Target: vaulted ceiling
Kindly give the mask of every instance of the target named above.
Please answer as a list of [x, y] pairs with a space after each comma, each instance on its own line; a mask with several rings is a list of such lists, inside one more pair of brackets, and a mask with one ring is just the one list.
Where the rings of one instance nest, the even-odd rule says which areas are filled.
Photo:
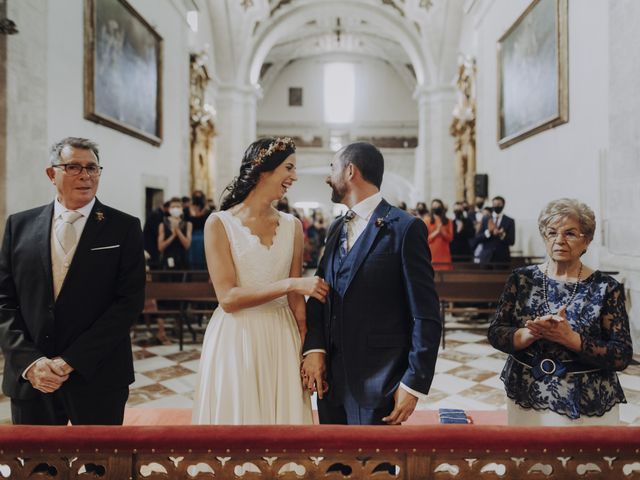
[[[297, 60], [316, 56], [346, 53], [374, 57], [390, 64], [410, 88], [451, 82], [456, 70], [457, 53], [464, 0], [206, 0], [214, 41], [216, 70], [223, 83], [267, 86], [285, 66]], [[205, 0], [189, 0], [197, 4]]]

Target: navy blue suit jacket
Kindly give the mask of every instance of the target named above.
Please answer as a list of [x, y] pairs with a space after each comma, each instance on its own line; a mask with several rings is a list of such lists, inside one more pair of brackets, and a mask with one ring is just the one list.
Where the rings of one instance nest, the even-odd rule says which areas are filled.
[[[349, 253], [357, 255], [343, 292], [334, 292], [342, 298], [340, 311], [333, 306], [329, 294], [325, 305], [311, 297], [307, 303], [307, 332], [303, 351], [322, 349], [327, 351], [327, 369], [331, 369], [331, 328], [339, 328], [342, 341], [346, 381], [353, 396], [363, 408], [376, 408], [392, 395], [401, 382], [413, 390], [426, 394], [432, 382], [442, 328], [425, 223], [383, 200], [375, 210], [366, 228]], [[331, 224], [324, 254], [316, 274], [331, 284], [334, 275], [332, 260], [344, 220], [342, 216]], [[338, 321], [330, 321], [333, 314]]]
[[503, 215], [500, 224], [500, 228], [504, 229], [505, 233], [504, 239], [494, 236], [487, 238], [484, 232], [488, 226], [489, 216], [483, 217], [480, 230], [476, 237], [476, 242], [482, 244], [482, 250], [479, 255], [480, 263], [488, 263], [492, 262], [503, 263], [507, 263], [511, 260], [509, 247], [515, 244], [515, 221], [510, 217]]

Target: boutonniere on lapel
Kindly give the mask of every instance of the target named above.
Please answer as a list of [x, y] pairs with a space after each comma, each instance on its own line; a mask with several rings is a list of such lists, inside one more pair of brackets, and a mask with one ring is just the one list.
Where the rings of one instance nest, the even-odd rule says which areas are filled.
[[388, 213], [383, 217], [377, 217], [374, 223], [377, 228], [381, 228], [385, 227], [388, 223], [388, 217], [390, 212], [386, 212]]
[[96, 211], [94, 215], [97, 222], [102, 222], [105, 218], [104, 213], [101, 211]]

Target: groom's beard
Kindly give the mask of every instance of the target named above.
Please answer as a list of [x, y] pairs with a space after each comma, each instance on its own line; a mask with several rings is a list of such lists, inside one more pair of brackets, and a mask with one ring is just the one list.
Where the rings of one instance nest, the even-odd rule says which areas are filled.
[[334, 203], [342, 203], [345, 196], [345, 194], [344, 189], [340, 189], [338, 185], [332, 184], [330, 182], [330, 186], [332, 190], [331, 201]]
[[343, 195], [340, 194], [336, 189], [332, 187], [332, 191], [331, 200], [333, 203], [342, 203]]

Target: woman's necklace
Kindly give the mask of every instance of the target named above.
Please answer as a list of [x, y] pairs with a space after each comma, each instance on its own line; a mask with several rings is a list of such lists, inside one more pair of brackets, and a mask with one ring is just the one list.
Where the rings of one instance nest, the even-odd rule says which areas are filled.
[[[547, 285], [548, 271], [549, 262], [547, 262], [545, 268], [543, 278], [543, 295], [546, 308], [549, 314], [553, 314], [549, 304], [547, 291], [548, 287]], [[572, 302], [576, 296], [579, 284], [583, 266], [581, 262], [576, 282], [574, 286], [571, 294], [568, 301], [564, 304], [568, 307]]]

